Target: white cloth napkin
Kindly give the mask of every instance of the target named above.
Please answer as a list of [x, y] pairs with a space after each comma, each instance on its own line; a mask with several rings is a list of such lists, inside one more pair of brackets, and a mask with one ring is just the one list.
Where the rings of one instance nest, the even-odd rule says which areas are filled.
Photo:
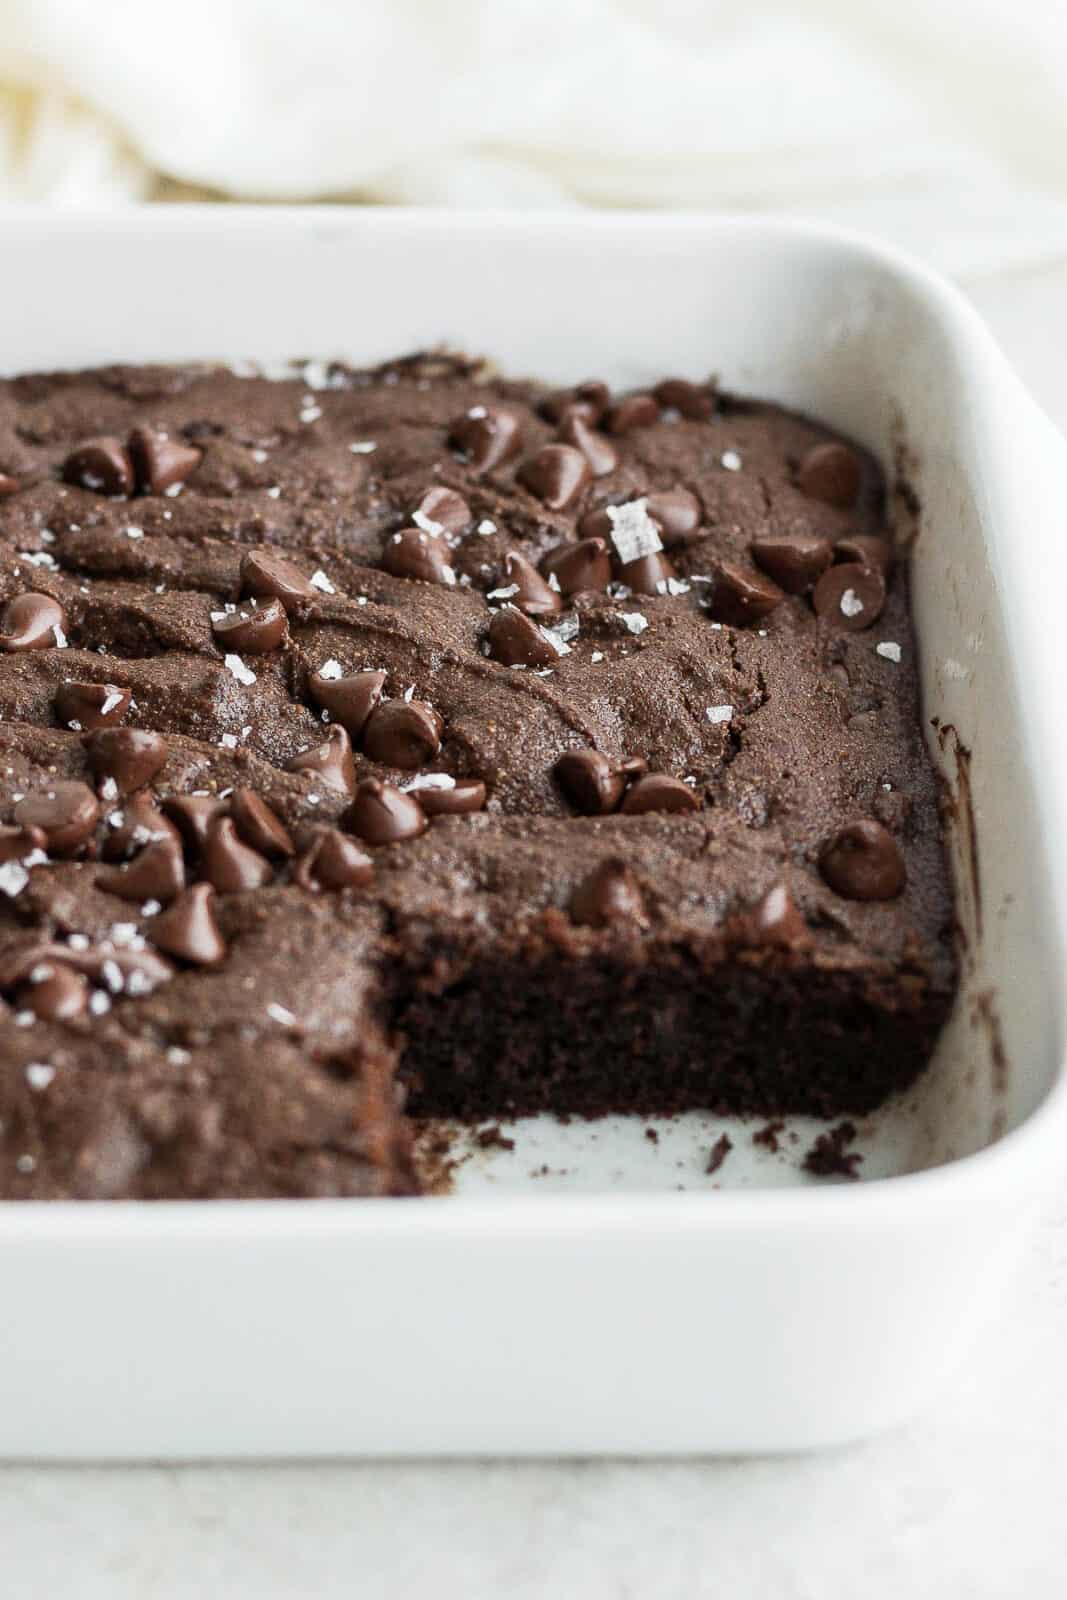
[[440, 205], [615, 205], [776, 209], [847, 221], [891, 236], [950, 270], [980, 269], [986, 259], [1032, 259], [1067, 247], [1067, 8], [1058, 0], [549, 0], [186, 0], [179, 8], [147, 0], [0, 0], [0, 198], [91, 204], [151, 196], [161, 175], [245, 199], [339, 198]]

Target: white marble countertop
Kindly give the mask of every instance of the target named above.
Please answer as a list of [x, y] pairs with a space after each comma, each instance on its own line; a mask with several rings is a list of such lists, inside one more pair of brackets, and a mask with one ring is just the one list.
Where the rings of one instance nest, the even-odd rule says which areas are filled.
[[[933, 1412], [906, 1430], [862, 1446], [815, 1457], [741, 1461], [369, 1464], [284, 1466], [0, 1469], [0, 1570], [5, 1594], [61, 1600], [189, 1600], [218, 1595], [232, 1600], [359, 1595], [374, 1600], [422, 1594], [587, 1600], [698, 1600], [703, 1595], [754, 1600], [1052, 1600], [1067, 1590], [1067, 1175], [1057, 1206], [1025, 1245], [1016, 1279]], [[961, 278], [1028, 383], [1059, 424], [1067, 430], [1067, 388], [1059, 333], [1067, 308], [1067, 256]]]

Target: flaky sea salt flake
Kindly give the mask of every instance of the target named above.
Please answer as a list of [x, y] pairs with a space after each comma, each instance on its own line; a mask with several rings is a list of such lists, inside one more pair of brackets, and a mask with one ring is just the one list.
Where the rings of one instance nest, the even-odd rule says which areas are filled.
[[246, 686], [256, 682], [256, 674], [246, 666], [241, 656], [234, 654], [226, 654], [224, 658], [224, 664], [227, 670], [234, 676], [237, 681]]
[[611, 538], [620, 562], [624, 565], [661, 551], [663, 547], [658, 527], [648, 513], [647, 498], [642, 497], [619, 506], [610, 506], [605, 509], [612, 527]]
[[456, 781], [451, 775], [444, 773], [424, 773], [418, 775], [407, 783], [401, 786], [403, 792], [408, 793], [426, 790], [448, 791], [454, 789]]
[[5, 894], [12, 899], [22, 892], [29, 880], [28, 873], [18, 861], [8, 861], [0, 865], [0, 892]]
[[624, 626], [631, 634], [638, 635], [648, 628], [648, 620], [641, 612], [620, 612], [618, 615]]

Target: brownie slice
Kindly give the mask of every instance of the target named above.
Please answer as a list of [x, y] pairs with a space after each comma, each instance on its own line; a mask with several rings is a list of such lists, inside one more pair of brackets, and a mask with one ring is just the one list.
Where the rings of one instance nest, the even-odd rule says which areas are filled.
[[277, 376], [197, 366], [30, 375], [0, 385], [0, 1193], [28, 1197], [397, 1194], [416, 1188], [404, 1112], [477, 1118], [537, 1111], [865, 1112], [922, 1071], [954, 994], [953, 921], [934, 774], [921, 735], [905, 554], [887, 539], [882, 477], [866, 454], [806, 418], [678, 380], [617, 397], [594, 381], [560, 393], [496, 377], [478, 363], [431, 353], [363, 371], [311, 362]]

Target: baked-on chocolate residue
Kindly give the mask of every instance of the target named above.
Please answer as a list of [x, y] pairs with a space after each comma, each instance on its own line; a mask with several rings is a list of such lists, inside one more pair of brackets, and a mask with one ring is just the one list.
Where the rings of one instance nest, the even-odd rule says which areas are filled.
[[955, 792], [946, 784], [945, 808], [950, 816], [961, 825], [965, 860], [971, 884], [974, 912], [975, 934], [980, 939], [983, 927], [983, 911], [976, 822], [974, 810], [971, 776], [972, 752], [961, 740], [954, 724], [943, 723], [936, 717], [931, 719], [942, 751], [951, 750], [955, 763]]
[[765, 1147], [773, 1153], [777, 1153], [779, 1149], [779, 1134], [783, 1131], [785, 1124], [783, 1120], [777, 1119], [769, 1122], [752, 1135], [753, 1144]]
[[988, 1035], [993, 1091], [996, 1096], [1002, 1097], [1006, 1091], [1009, 1067], [999, 1015], [996, 1009], [996, 998], [993, 991], [988, 989], [975, 994], [972, 1004], [972, 1016], [975, 1024], [984, 1028]]

